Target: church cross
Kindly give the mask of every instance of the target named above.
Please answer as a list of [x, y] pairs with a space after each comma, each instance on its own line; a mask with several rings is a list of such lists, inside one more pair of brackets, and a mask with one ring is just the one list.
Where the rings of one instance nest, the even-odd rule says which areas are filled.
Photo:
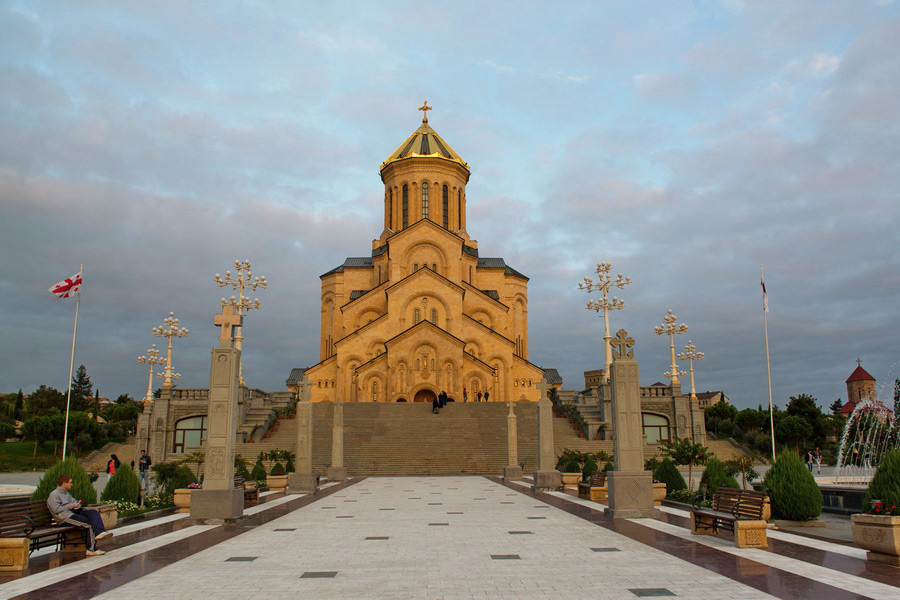
[[423, 111], [423, 123], [428, 123], [427, 115], [427, 111], [431, 110], [434, 108], [427, 105], [427, 101], [423, 101], [423, 106], [417, 109]]
[[861, 366], [861, 362], [860, 359], [857, 359], [858, 366]]
[[552, 386], [547, 379], [545, 375], [541, 380], [536, 386], [539, 391], [540, 389], [541, 396], [541, 400], [549, 400], [549, 392]]
[[242, 326], [242, 316], [235, 313], [234, 307], [230, 306], [223, 306], [222, 313], [214, 316], [214, 325], [222, 328], [221, 333], [219, 338], [220, 348], [232, 347], [233, 335], [233, 328]]

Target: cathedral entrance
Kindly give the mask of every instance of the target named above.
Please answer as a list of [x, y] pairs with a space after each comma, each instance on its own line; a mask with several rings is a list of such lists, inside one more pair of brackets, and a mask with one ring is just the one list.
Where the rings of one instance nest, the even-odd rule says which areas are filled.
[[422, 389], [416, 393], [414, 398], [414, 402], [425, 402], [429, 403], [433, 402], [436, 398], [436, 394], [432, 391], [428, 389]]

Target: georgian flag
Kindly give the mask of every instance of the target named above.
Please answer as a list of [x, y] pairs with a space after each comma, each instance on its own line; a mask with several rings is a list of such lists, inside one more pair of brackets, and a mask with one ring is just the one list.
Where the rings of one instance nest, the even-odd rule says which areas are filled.
[[768, 299], [766, 288], [763, 280], [761, 277], [761, 284], [763, 296], [763, 309], [765, 313], [769, 312]]
[[49, 289], [50, 292], [57, 296], [57, 298], [66, 298], [70, 297], [79, 291], [82, 284], [82, 273], [80, 272], [56, 284]]

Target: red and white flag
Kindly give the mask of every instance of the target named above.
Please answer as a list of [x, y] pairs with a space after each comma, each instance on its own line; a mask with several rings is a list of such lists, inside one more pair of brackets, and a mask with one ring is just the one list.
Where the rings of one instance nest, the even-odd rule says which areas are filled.
[[79, 292], [82, 282], [82, 273], [80, 272], [56, 284], [49, 289], [50, 292], [57, 296], [57, 298], [67, 298]]
[[768, 300], [767, 293], [764, 281], [761, 276], [761, 284], [763, 296], [763, 309], [765, 313], [769, 312]]

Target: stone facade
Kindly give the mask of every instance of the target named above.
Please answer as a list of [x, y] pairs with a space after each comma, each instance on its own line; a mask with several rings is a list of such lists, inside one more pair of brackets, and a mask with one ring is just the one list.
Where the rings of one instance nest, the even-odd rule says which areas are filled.
[[542, 370], [528, 361], [527, 278], [500, 259], [480, 257], [477, 242], [466, 232], [466, 186], [470, 173], [469, 167], [425, 121], [381, 166], [381, 178], [384, 185], [384, 227], [369, 256], [348, 258], [343, 264], [322, 275], [320, 362], [305, 372], [313, 401], [386, 402], [430, 401], [443, 390], [455, 401], [474, 400], [478, 393], [490, 393], [489, 401], [538, 401]]

